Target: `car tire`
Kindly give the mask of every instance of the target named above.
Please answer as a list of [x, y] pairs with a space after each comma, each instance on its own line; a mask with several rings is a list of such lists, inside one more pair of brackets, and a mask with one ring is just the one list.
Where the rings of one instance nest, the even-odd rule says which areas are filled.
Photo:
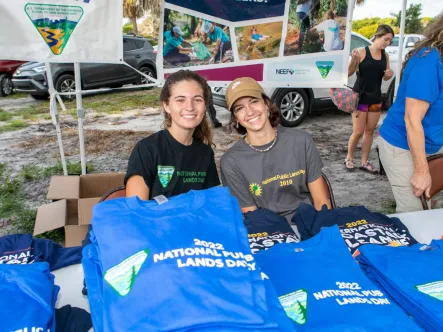
[[[55, 88], [59, 93], [66, 92], [75, 92], [75, 79], [74, 75], [69, 74], [65, 74], [60, 76], [57, 80], [55, 84]], [[75, 95], [64, 95], [60, 97], [64, 100], [73, 100], [75, 99]]]
[[300, 125], [303, 121], [309, 112], [310, 107], [310, 103], [309, 98], [306, 92], [302, 89], [280, 89], [277, 93], [274, 98], [275, 103], [279, 109], [280, 117], [280, 122], [283, 126], [288, 127], [294, 127]]
[[[151, 67], [144, 66], [139, 69], [139, 71], [146, 74], [151, 77], [156, 78], [156, 74], [154, 69], [150, 68]], [[146, 84], [148, 83], [146, 78], [144, 76], [140, 75], [139, 76], [137, 84], [139, 85], [142, 84]]]
[[386, 99], [383, 106], [384, 109], [388, 109], [392, 106], [394, 99], [395, 82], [395, 78], [391, 83], [388, 89], [388, 91]]
[[11, 95], [13, 91], [13, 87], [11, 79], [8, 74], [1, 74], [0, 77], [0, 97], [5, 97]]
[[49, 96], [50, 95], [44, 94], [46, 95], [42, 95], [30, 94], [32, 95], [30, 96], [36, 100], [47, 100]]

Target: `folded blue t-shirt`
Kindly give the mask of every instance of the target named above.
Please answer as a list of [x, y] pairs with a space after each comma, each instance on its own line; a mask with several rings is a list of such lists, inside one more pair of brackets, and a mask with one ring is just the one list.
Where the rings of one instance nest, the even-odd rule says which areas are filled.
[[287, 314], [292, 320], [298, 331], [387, 331], [391, 330], [406, 331], [422, 331], [419, 327], [396, 305], [365, 276], [349, 252], [342, 238], [337, 226], [327, 228], [323, 228], [317, 236], [303, 242], [287, 244], [280, 244], [266, 251], [261, 251], [255, 255], [257, 262], [261, 269], [269, 278], [272, 283]]
[[55, 305], [57, 298], [59, 287], [54, 285], [54, 276], [50, 273], [48, 263], [44, 262], [30, 265], [0, 265], [0, 321], [1, 331], [14, 332], [16, 331], [55, 332]]
[[95, 205], [92, 222], [96, 242], [91, 244], [98, 246], [103, 276], [104, 330], [183, 330], [194, 328], [224, 327], [234, 329], [277, 329], [277, 324], [269, 314], [265, 287], [250, 250], [238, 203], [226, 188], [218, 187], [202, 191], [193, 191], [170, 199], [161, 205], [154, 201], [143, 201], [136, 197], [111, 200]]
[[48, 262], [51, 271], [57, 270], [64, 267], [80, 263], [82, 256], [82, 247], [77, 247], [65, 248], [55, 242], [46, 239], [34, 238], [33, 239], [32, 234], [13, 234], [0, 237], [0, 264], [30, 264], [34, 262]]
[[443, 331], [443, 263], [442, 240], [432, 242], [430, 246], [419, 244], [409, 247], [386, 247], [374, 245], [365, 245], [360, 248], [360, 254], [357, 259], [363, 269], [371, 279], [375, 281], [409, 314], [428, 331]]
[[299, 242], [299, 238], [297, 235], [288, 223], [286, 218], [277, 214], [269, 209], [259, 208], [255, 210], [244, 214], [244, 224], [248, 231], [248, 237], [252, 253], [254, 254], [262, 250], [268, 249], [279, 243], [288, 243]]

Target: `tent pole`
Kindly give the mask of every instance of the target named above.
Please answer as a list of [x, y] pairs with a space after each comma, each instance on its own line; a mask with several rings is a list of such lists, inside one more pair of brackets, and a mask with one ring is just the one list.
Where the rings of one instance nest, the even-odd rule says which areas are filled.
[[82, 96], [81, 92], [82, 90], [81, 81], [81, 77], [80, 64], [77, 62], [74, 63], [75, 87], [75, 91], [77, 111], [78, 121], [79, 140], [80, 148], [80, 155], [81, 161], [82, 175], [86, 175], [86, 164], [85, 151], [84, 134], [83, 125], [85, 114], [83, 107]]
[[397, 96], [397, 93], [400, 82], [400, 77], [402, 65], [403, 51], [404, 36], [405, 24], [406, 12], [407, 4], [407, 0], [402, 0], [401, 22], [400, 27], [400, 33], [399, 44], [398, 49], [399, 47], [398, 55], [396, 73], [395, 81], [394, 100], [394, 102]]
[[52, 70], [49, 63], [45, 63], [46, 69], [47, 82], [50, 95], [50, 112], [53, 124], [55, 125], [56, 129], [57, 136], [60, 154], [63, 171], [63, 173], [66, 177], [68, 175], [67, 168], [64, 151], [62, 138], [59, 120], [59, 116], [57, 108], [57, 103], [55, 95], [56, 91], [55, 91], [53, 83]]

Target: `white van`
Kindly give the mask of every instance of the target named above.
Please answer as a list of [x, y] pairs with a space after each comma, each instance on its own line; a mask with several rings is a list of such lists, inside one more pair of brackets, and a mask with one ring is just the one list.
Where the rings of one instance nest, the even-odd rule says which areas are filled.
[[[319, 89], [305, 88], [264, 88], [265, 92], [280, 109], [280, 118], [282, 126], [291, 127], [299, 125], [310, 112], [314, 109], [333, 106], [332, 102], [329, 96], [329, 89], [323, 88]], [[393, 99], [394, 85], [394, 77], [387, 81], [383, 81], [382, 86], [382, 94], [387, 107], [391, 105]], [[351, 50], [357, 48], [369, 46], [372, 42], [368, 39], [358, 33], [352, 32], [351, 41]], [[226, 88], [221, 87], [212, 88], [214, 104], [223, 107], [227, 107], [225, 99]], [[394, 57], [390, 57], [390, 65], [395, 74], [397, 59]], [[357, 77], [355, 74], [348, 79], [348, 86], [353, 86]]]

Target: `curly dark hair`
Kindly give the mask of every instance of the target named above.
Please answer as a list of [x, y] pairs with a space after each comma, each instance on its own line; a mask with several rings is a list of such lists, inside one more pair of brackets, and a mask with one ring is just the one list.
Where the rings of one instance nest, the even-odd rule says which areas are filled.
[[[160, 102], [168, 104], [171, 96], [171, 89], [176, 84], [183, 81], [194, 81], [199, 84], [203, 91], [203, 98], [207, 109], [211, 103], [210, 98], [210, 88], [205, 79], [193, 71], [187, 70], [180, 70], [168, 76], [160, 93]], [[213, 133], [205, 112], [205, 115], [201, 123], [195, 128], [193, 136], [195, 138], [210, 146], [214, 147], [213, 140]], [[171, 118], [167, 112], [163, 109], [165, 119], [163, 126], [168, 129], [171, 125]]]
[[[270, 99], [267, 95], [263, 94], [262, 93], [262, 98], [265, 102], [269, 109], [270, 113], [269, 122], [270, 120], [271, 125], [273, 128], [277, 127], [280, 123], [280, 119], [279, 110], [277, 106], [273, 103], [272, 103]], [[230, 127], [234, 127], [235, 130], [241, 135], [245, 135], [247, 132], [246, 128], [244, 128], [241, 124], [237, 122], [234, 112], [231, 112]]]

